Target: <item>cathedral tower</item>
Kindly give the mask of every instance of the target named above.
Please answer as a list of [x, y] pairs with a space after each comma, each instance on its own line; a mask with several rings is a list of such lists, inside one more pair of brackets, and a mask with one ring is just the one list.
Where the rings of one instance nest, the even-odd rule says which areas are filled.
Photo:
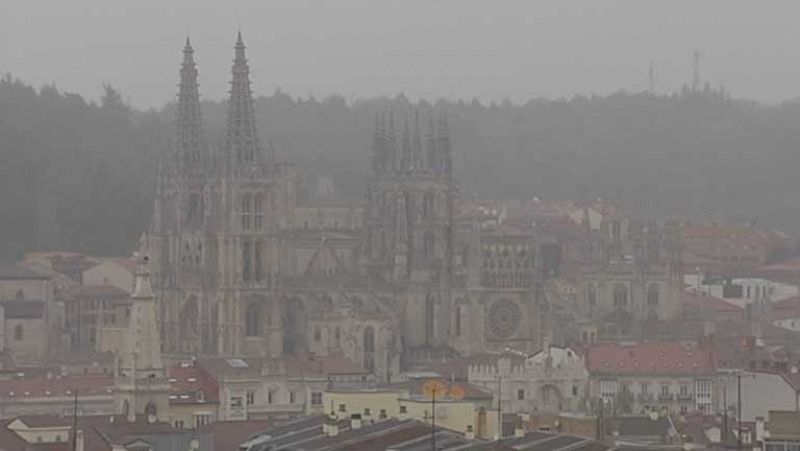
[[453, 275], [454, 219], [454, 207], [457, 191], [452, 174], [452, 161], [447, 118], [442, 114], [437, 116], [432, 110], [428, 114], [429, 124], [425, 139], [427, 147], [423, 149], [419, 110], [401, 115], [401, 130], [399, 139], [396, 131], [397, 123], [394, 109], [387, 114], [376, 115], [372, 150], [373, 174], [368, 188], [367, 231], [367, 251], [374, 272], [390, 280], [447, 283]]

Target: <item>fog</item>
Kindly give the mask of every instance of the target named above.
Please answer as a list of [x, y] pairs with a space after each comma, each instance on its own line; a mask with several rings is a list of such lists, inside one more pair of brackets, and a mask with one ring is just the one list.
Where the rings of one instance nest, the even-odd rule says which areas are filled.
[[339, 1], [239, 1], [183, 0], [106, 2], [102, 0], [44, 1], [5, 0], [0, 7], [0, 72], [9, 71], [36, 86], [55, 82], [60, 89], [99, 99], [102, 83], [111, 82], [137, 107], [159, 107], [174, 96], [175, 65], [175, 51], [188, 33], [193, 38], [201, 71], [201, 96], [220, 100], [226, 91], [230, 50], [237, 27], [242, 29], [248, 43], [255, 93], [268, 94], [278, 87], [293, 95], [367, 97], [405, 92], [409, 97], [498, 100], [508, 97], [519, 103], [538, 96], [553, 97], [642, 90], [648, 86], [648, 66], [654, 65], [656, 92], [673, 92], [692, 80], [692, 52], [701, 53], [701, 77], [715, 85], [724, 84], [734, 96], [772, 103], [800, 96], [797, 79], [800, 74], [800, 33], [796, 26], [800, 5], [792, 1], [751, 2], [746, 0], [672, 1], [499, 1], [490, 3], [472, 0], [402, 1], [343, 0]]

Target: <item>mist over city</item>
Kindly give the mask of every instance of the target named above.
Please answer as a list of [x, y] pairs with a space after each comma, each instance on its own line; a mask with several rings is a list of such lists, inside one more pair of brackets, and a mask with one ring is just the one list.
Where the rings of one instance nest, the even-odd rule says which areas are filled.
[[537, 2], [320, 0], [111, 2], [88, 0], [47, 4], [12, 0], [0, 6], [0, 451], [536, 450], [547, 451], [743, 449], [781, 451], [800, 448], [800, 115], [798, 5], [792, 2], [688, 1]]

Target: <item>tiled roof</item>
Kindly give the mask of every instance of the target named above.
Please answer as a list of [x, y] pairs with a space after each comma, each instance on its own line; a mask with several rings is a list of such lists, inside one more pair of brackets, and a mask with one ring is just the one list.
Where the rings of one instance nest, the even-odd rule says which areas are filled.
[[77, 389], [81, 396], [102, 395], [108, 394], [114, 384], [114, 377], [90, 375], [92, 376], [73, 376], [63, 377], [59, 376], [45, 377], [38, 377], [4, 380], [0, 380], [0, 398], [7, 398], [25, 399], [30, 397], [69, 396]]
[[61, 297], [65, 300], [72, 300], [80, 298], [93, 298], [116, 299], [125, 299], [130, 297], [129, 293], [117, 287], [110, 285], [83, 285], [69, 288]]
[[691, 291], [685, 290], [682, 295], [682, 299], [685, 305], [703, 309], [709, 309], [715, 312], [722, 313], [739, 313], [743, 312], [743, 308], [719, 298]]
[[4, 312], [5, 318], [12, 319], [34, 319], [43, 318], [44, 314], [44, 301], [23, 300], [21, 301], [4, 301], [0, 302], [0, 308], [2, 308]]
[[183, 364], [175, 365], [169, 368], [169, 380], [171, 388], [170, 401], [171, 404], [219, 403], [219, 386], [216, 380], [200, 366], [192, 362]]
[[595, 343], [589, 348], [587, 356], [587, 365], [590, 373], [603, 374], [707, 374], [714, 371], [714, 363], [709, 350], [702, 349], [695, 345], [672, 342], [647, 342], [630, 344], [604, 343]]

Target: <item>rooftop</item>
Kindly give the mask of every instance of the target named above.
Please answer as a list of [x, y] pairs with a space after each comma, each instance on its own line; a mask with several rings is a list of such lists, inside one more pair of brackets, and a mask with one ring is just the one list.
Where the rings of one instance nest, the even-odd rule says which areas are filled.
[[587, 355], [587, 366], [590, 373], [611, 374], [708, 374], [713, 372], [715, 367], [710, 351], [693, 344], [684, 344], [677, 342], [646, 342], [642, 343], [596, 343], [590, 346]]

